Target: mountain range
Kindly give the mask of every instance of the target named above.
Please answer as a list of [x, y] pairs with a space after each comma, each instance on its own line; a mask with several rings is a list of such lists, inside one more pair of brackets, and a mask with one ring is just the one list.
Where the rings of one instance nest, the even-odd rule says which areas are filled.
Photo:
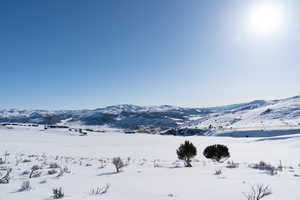
[[155, 128], [161, 127], [168, 128], [180, 128], [201, 129], [205, 128], [216, 129], [232, 129], [278, 127], [283, 127], [300, 126], [300, 96], [293, 97], [284, 99], [267, 101], [263, 100], [257, 100], [249, 102], [224, 106], [203, 108], [193, 108], [179, 107], [167, 105], [155, 106], [139, 106], [126, 104], [122, 105], [110, 106], [89, 110], [59, 110], [55, 111], [41, 110], [6, 109], [0, 110], [0, 122], [28, 123], [47, 124], [59, 124], [102, 125], [106, 125], [112, 127], [135, 130], [136, 129], [148, 127]]

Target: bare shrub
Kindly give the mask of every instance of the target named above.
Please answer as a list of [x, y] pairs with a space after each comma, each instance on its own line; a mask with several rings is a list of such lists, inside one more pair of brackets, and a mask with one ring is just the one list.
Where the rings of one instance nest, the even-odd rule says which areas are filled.
[[214, 175], [221, 175], [222, 174], [222, 170], [220, 169], [219, 169], [215, 171]]
[[171, 197], [176, 197], [176, 195], [171, 193], [170, 193], [166, 196]]
[[271, 165], [264, 162], [265, 161], [261, 161], [258, 163], [256, 163], [250, 166], [250, 167], [254, 169], [265, 170], [269, 169], [274, 166], [271, 166]]
[[20, 189], [18, 190], [19, 192], [26, 191], [30, 190], [31, 189], [30, 182], [29, 180], [22, 182]]
[[90, 194], [93, 195], [101, 195], [106, 193], [110, 187], [110, 184], [106, 184], [102, 186], [100, 186], [91, 190]]
[[112, 163], [115, 167], [116, 168], [116, 172], [119, 173], [121, 168], [125, 167], [124, 166], [124, 164], [121, 158], [120, 157], [116, 157], [112, 159]]
[[269, 172], [270, 175], [275, 175], [277, 174], [277, 170], [276, 167], [275, 167], [270, 164], [265, 163], [264, 161], [260, 161], [260, 162], [249, 166], [254, 169], [256, 169], [263, 170]]
[[60, 165], [55, 162], [49, 164], [49, 168], [52, 169], [60, 168]]
[[272, 192], [270, 188], [268, 187], [270, 186], [261, 185], [257, 185], [255, 186], [251, 186], [251, 191], [247, 193], [244, 193], [244, 195], [247, 200], [259, 200], [267, 196], [272, 194]]
[[30, 174], [30, 171], [29, 170], [25, 170], [21, 172], [21, 175], [26, 175]]
[[32, 178], [40, 177], [42, 173], [41, 171], [37, 171], [33, 172], [33, 173], [31, 177]]
[[57, 173], [57, 170], [55, 169], [51, 169], [49, 170], [48, 171], [48, 175], [52, 175]]
[[53, 198], [55, 199], [59, 199], [64, 197], [64, 194], [61, 187], [59, 188], [55, 188], [52, 190], [53, 194]]
[[39, 182], [41, 184], [47, 183], [47, 180], [45, 179]]
[[268, 171], [271, 176], [277, 175], [278, 173], [277, 169], [275, 167], [273, 168]]
[[279, 162], [279, 167], [278, 165], [277, 170], [282, 172], [284, 167], [283, 166], [281, 160]]
[[63, 176], [64, 174], [64, 170], [61, 168], [60, 167], [59, 172], [56, 177], [58, 178]]
[[106, 167], [106, 161], [102, 159], [97, 160], [100, 162], [100, 166], [97, 168], [101, 169]]
[[238, 168], [239, 166], [239, 164], [232, 161], [228, 161], [226, 167], [227, 168], [232, 168], [230, 169], [234, 168]]
[[4, 156], [4, 163], [8, 162], [7, 161], [7, 157], [11, 154], [7, 151], [5, 151]]
[[33, 165], [31, 169], [31, 171], [29, 177], [30, 178], [39, 177], [41, 174], [42, 173], [37, 171], [41, 168], [37, 165]]
[[65, 165], [63, 169], [64, 173], [71, 173], [71, 170], [66, 166]]
[[7, 168], [6, 174], [2, 177], [0, 179], [0, 184], [8, 184], [10, 180], [10, 174], [12, 171], [12, 170], [10, 167], [8, 170]]

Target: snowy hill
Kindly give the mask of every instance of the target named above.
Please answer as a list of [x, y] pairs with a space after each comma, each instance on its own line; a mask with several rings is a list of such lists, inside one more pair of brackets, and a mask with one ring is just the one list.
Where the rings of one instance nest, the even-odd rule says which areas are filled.
[[157, 106], [141, 106], [129, 105], [125, 105], [109, 106], [104, 108], [100, 108], [93, 110], [68, 110], [64, 111], [28, 110], [19, 110], [15, 109], [5, 110], [0, 110], [0, 122], [8, 122], [31, 123], [47, 124], [68, 123], [74, 124], [75, 123], [85, 125], [108, 125], [114, 127], [135, 129], [138, 126], [152, 126], [156, 127], [161, 126], [170, 127], [174, 127], [187, 121], [189, 116], [195, 115], [199, 116], [203, 116], [209, 113], [209, 109], [185, 108], [171, 106], [167, 105]]
[[193, 128], [205, 128], [210, 127], [214, 130], [219, 132], [226, 131], [254, 130], [282, 129], [291, 128], [300, 128], [300, 96], [296, 96], [290, 98], [278, 100], [266, 101], [253, 101], [253, 102], [219, 112], [213, 113], [199, 119], [188, 122], [182, 126], [184, 127]]
[[300, 126], [300, 96], [296, 96], [290, 98], [270, 101], [258, 100], [240, 104], [236, 104], [225, 106], [205, 108], [186, 108], [167, 105], [157, 106], [139, 106], [126, 104], [106, 107], [92, 110], [60, 110], [56, 111], [38, 110], [26, 110], [10, 109], [0, 110], [0, 122], [38, 123], [41, 124], [62, 124], [66, 125], [70, 124], [89, 125], [106, 125], [117, 128], [136, 129], [143, 127], [153, 127], [201, 129], [209, 129], [216, 132], [231, 130], [256, 130], [274, 128], [272, 129], [296, 128]]

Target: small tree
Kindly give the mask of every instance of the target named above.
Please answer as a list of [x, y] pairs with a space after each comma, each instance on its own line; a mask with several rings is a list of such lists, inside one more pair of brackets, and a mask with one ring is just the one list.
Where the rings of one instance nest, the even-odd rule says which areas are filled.
[[119, 157], [115, 157], [114, 159], [113, 157], [112, 163], [115, 167], [116, 168], [116, 172], [119, 173], [121, 168], [125, 166], [121, 158]]
[[222, 162], [224, 158], [225, 159], [230, 157], [230, 154], [227, 146], [219, 144], [214, 144], [216, 145], [213, 145], [206, 147], [204, 151], [203, 150], [203, 154], [207, 159], [211, 159], [214, 160], [218, 162]]
[[192, 167], [191, 162], [191, 158], [192, 158], [197, 155], [197, 150], [195, 146], [190, 142], [189, 141], [185, 141], [184, 143], [180, 145], [176, 152], [177, 152], [178, 159], [183, 160], [185, 165], [185, 167]]

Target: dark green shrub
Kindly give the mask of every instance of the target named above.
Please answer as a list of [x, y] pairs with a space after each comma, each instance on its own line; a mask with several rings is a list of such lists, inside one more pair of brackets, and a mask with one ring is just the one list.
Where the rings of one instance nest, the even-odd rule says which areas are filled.
[[203, 154], [207, 159], [211, 159], [218, 162], [222, 162], [225, 158], [226, 159], [230, 157], [230, 154], [227, 146], [219, 144], [214, 144], [216, 145], [213, 145], [206, 147], [204, 151], [203, 150]]
[[180, 145], [181, 146], [177, 149], [177, 153], [178, 159], [183, 160], [185, 164], [185, 167], [192, 167], [191, 162], [191, 158], [192, 158], [197, 155], [197, 150], [195, 146], [190, 142], [189, 141], [185, 141], [184, 143]]

